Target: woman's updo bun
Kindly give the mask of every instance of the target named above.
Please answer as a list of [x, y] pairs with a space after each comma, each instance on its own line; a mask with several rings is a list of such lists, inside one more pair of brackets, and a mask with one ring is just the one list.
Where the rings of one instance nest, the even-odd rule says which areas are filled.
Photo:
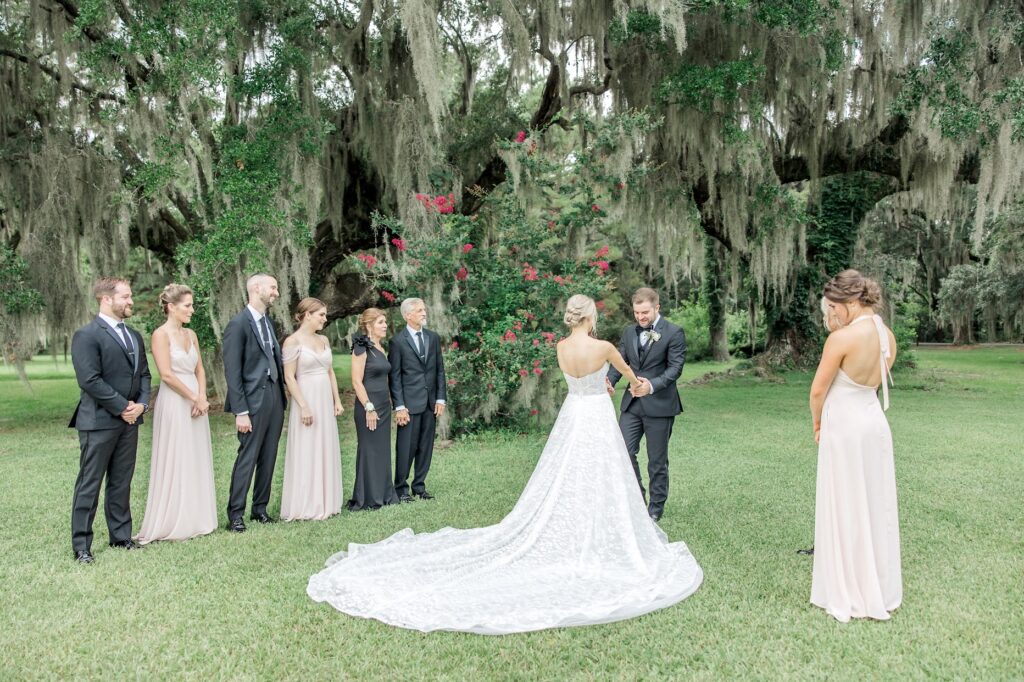
[[176, 305], [182, 302], [185, 296], [192, 296], [194, 291], [188, 286], [183, 284], [171, 283], [164, 288], [159, 296], [158, 302], [165, 316], [169, 313], [169, 306], [173, 304]]
[[864, 276], [858, 270], [848, 269], [839, 273], [825, 284], [823, 292], [824, 296], [833, 302], [842, 303], [857, 301], [863, 306], [874, 308], [878, 306], [882, 300], [881, 286], [874, 280]]
[[581, 294], [576, 294], [568, 300], [563, 320], [568, 327], [573, 328], [580, 326], [586, 320], [591, 320], [594, 329], [596, 329], [596, 320], [597, 314], [596, 305], [593, 299], [588, 296]]

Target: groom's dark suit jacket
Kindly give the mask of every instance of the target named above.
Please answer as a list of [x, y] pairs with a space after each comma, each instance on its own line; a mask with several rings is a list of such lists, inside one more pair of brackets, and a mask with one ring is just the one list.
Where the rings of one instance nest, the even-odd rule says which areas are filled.
[[[661, 335], [659, 340], [649, 343], [646, 350], [641, 350], [636, 325], [627, 326], [623, 331], [618, 349], [629, 366], [638, 376], [646, 378], [651, 382], [654, 393], [637, 399], [627, 391], [623, 397], [621, 405], [622, 412], [626, 412], [634, 400], [642, 400], [643, 412], [647, 417], [674, 417], [683, 411], [677, 387], [677, 381], [681, 375], [685, 361], [686, 349], [685, 335], [682, 329], [662, 317], [655, 324], [654, 331]], [[610, 382], [615, 385], [622, 375], [612, 366], [607, 375]]]
[[[136, 360], [133, 362], [118, 333], [98, 316], [90, 323], [76, 331], [72, 340], [72, 360], [81, 393], [79, 402], [68, 426], [81, 431], [94, 431], [119, 428], [126, 423], [119, 417], [130, 402], [150, 404], [151, 377], [141, 333], [130, 327], [126, 327], [134, 342]], [[137, 425], [143, 421], [140, 416]]]
[[281, 392], [281, 403], [285, 404], [284, 373], [280, 350], [273, 321], [268, 316], [272, 334], [273, 352], [262, 343], [254, 318], [246, 306], [229, 323], [224, 330], [222, 348], [227, 391], [227, 395], [224, 405], [225, 412], [234, 413], [247, 412], [251, 415], [257, 414], [262, 406], [265, 386], [269, 380], [268, 371], [272, 362], [276, 365], [278, 380], [275, 387]]
[[429, 330], [423, 328], [423, 334], [426, 345], [426, 361], [421, 360], [415, 345], [415, 341], [406, 326], [392, 338], [389, 349], [388, 358], [391, 365], [390, 388], [394, 408], [403, 406], [412, 414], [418, 414], [432, 409], [437, 400], [446, 400], [446, 379], [439, 335]]

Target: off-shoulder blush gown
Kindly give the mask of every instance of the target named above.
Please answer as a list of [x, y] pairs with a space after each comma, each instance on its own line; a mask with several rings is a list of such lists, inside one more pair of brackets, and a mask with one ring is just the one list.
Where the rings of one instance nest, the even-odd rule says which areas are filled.
[[[210, 533], [217, 528], [217, 518], [209, 421], [207, 415], [191, 417], [191, 403], [169, 387], [163, 386], [158, 393], [154, 407], [151, 467], [148, 495], [142, 528], [136, 539], [140, 544], [161, 540], [183, 540]], [[172, 342], [170, 346], [171, 368], [176, 377], [193, 391], [199, 390], [195, 372], [199, 359], [198, 349], [192, 344], [187, 350], [177, 347]]]
[[285, 349], [284, 362], [288, 363], [297, 358], [296, 379], [302, 394], [313, 415], [313, 423], [305, 426], [301, 420], [301, 411], [293, 397], [290, 406], [281, 511], [284, 520], [322, 520], [339, 513], [342, 499], [340, 448], [337, 420], [334, 414], [333, 390], [328, 372], [333, 372], [332, 355], [329, 345], [318, 351], [299, 344]]
[[683, 541], [670, 542], [648, 515], [605, 384], [607, 366], [580, 379], [566, 375], [569, 392], [534, 471], [514, 509], [497, 525], [462, 530], [450, 528], [420, 535], [407, 528], [378, 543], [367, 545], [350, 544], [347, 551], [329, 558], [327, 567], [309, 579], [308, 596], [346, 613], [420, 631], [453, 630], [492, 635], [609, 622], [633, 617], [675, 604], [693, 593], [702, 582], [702, 570]]
[[827, 394], [823, 408], [817, 472], [814, 556], [811, 601], [841, 622], [856, 618], [888, 619], [902, 601], [901, 557], [892, 435], [883, 408], [888, 408], [888, 376], [889, 338], [881, 319], [876, 315], [858, 318], [851, 323], [873, 322], [879, 335], [884, 405], [880, 404], [875, 387], [857, 384], [840, 368]]

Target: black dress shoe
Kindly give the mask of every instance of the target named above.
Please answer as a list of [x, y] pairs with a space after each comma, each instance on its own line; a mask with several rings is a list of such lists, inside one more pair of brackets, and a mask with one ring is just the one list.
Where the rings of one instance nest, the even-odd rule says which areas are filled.
[[241, 518], [237, 518], [230, 521], [227, 526], [227, 531], [237, 533], [242, 533], [246, 531], [246, 526]]
[[655, 522], [659, 522], [662, 517], [662, 511], [650, 511], [649, 514], [650, 518]]
[[414, 502], [415, 500], [411, 495], [407, 494], [404, 494], [399, 497], [399, 502], [404, 503]]
[[271, 524], [277, 521], [264, 512], [265, 513], [253, 514], [251, 515], [250, 519], [258, 522], [262, 524]]
[[142, 545], [137, 544], [133, 540], [129, 539], [127, 540], [110, 542], [110, 547], [121, 548], [127, 550], [133, 550], [142, 549]]
[[795, 552], [799, 555], [814, 556], [814, 548], [813, 546], [807, 549], [799, 549]]
[[428, 492], [424, 490], [423, 492], [417, 494], [418, 497], [423, 500], [429, 500], [434, 499], [434, 496], [432, 495]]
[[94, 557], [89, 551], [85, 550], [77, 550], [75, 553], [75, 560], [79, 563], [85, 564], [89, 564], [94, 562]]

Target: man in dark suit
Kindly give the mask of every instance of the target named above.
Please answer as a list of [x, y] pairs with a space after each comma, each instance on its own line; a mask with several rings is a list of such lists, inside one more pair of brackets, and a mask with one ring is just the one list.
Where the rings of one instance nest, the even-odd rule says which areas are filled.
[[[668, 446], [676, 416], [683, 411], [676, 383], [680, 376], [685, 362], [686, 344], [683, 330], [660, 316], [660, 307], [658, 293], [648, 288], [640, 288], [632, 296], [633, 311], [637, 324], [625, 327], [618, 349], [627, 363], [644, 383], [640, 389], [627, 391], [621, 402], [620, 426], [642, 493], [646, 495], [637, 458], [641, 438], [646, 435], [650, 492], [648, 513], [656, 521], [660, 520], [668, 494]], [[609, 394], [614, 392], [614, 386], [622, 375], [612, 367], [607, 376]]]
[[232, 473], [227, 513], [229, 531], [241, 533], [246, 530], [243, 518], [249, 489], [253, 487], [251, 519], [263, 523], [274, 523], [267, 511], [279, 442], [283, 426], [285, 399], [282, 357], [274, 325], [266, 313], [279, 296], [277, 281], [274, 277], [261, 273], [251, 276], [247, 281], [248, 305], [228, 323], [223, 333], [223, 356], [227, 390], [225, 412], [234, 413], [239, 443], [238, 452]]
[[106, 475], [105, 515], [108, 527], [110, 546], [131, 550], [140, 548], [131, 538], [130, 486], [136, 464], [138, 429], [149, 403], [151, 378], [142, 335], [123, 323], [133, 312], [132, 294], [128, 280], [103, 276], [94, 284], [93, 293], [100, 306], [98, 317], [74, 333], [72, 343], [72, 360], [81, 394], [79, 403], [68, 425], [78, 430], [80, 445], [80, 469], [75, 486], [72, 511], [72, 545], [76, 560], [81, 563], [92, 563], [93, 522], [96, 514], [101, 485]]
[[437, 419], [444, 413], [446, 402], [446, 380], [439, 335], [424, 328], [427, 317], [425, 303], [419, 298], [408, 298], [401, 303], [401, 311], [408, 325], [394, 336], [390, 345], [388, 357], [391, 365], [390, 388], [398, 426], [396, 440], [395, 489], [401, 502], [413, 501], [407, 481], [411, 466], [415, 465], [411, 492], [422, 499], [433, 499], [425, 487], [425, 480], [430, 466]]

